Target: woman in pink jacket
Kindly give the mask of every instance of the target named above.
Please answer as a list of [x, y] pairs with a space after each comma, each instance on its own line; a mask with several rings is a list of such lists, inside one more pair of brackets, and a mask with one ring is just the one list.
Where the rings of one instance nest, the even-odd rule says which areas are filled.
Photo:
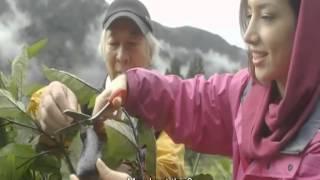
[[[320, 0], [241, 0], [240, 18], [244, 33], [243, 37], [248, 46], [249, 62], [249, 67], [234, 74], [214, 75], [207, 80], [202, 76], [197, 76], [192, 79], [183, 80], [175, 76], [163, 76], [153, 72], [141, 69], [133, 69], [115, 79], [110, 89], [105, 90], [96, 100], [95, 112], [100, 109], [109, 100], [116, 108], [121, 104], [135, 116], [139, 116], [152, 126], [158, 129], [163, 129], [178, 143], [183, 143], [194, 150], [207, 153], [226, 155], [233, 159], [234, 174], [232, 179], [241, 180], [295, 179], [312, 180], [320, 180], [320, 69], [318, 52], [320, 48]], [[118, 92], [126, 92], [112, 99]]]

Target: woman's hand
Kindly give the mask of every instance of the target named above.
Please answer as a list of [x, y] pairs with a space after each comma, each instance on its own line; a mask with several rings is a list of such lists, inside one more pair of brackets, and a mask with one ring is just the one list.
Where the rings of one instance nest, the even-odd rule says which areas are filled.
[[[122, 172], [115, 171], [111, 169], [107, 166], [105, 165], [101, 159], [98, 159], [96, 163], [96, 166], [101, 180], [127, 180], [132, 178], [127, 174]], [[73, 175], [71, 175], [70, 178], [70, 180], [79, 180], [77, 176]]]
[[[95, 114], [101, 109], [109, 102], [113, 111], [118, 110], [125, 102], [126, 97], [127, 93], [127, 78], [125, 74], [122, 74], [118, 76], [111, 82], [111, 85], [106, 88], [101, 94], [97, 96], [95, 103], [95, 106], [93, 111], [93, 115]], [[107, 118], [112, 118], [112, 115], [110, 115], [110, 111], [106, 111], [106, 113], [101, 116]]]

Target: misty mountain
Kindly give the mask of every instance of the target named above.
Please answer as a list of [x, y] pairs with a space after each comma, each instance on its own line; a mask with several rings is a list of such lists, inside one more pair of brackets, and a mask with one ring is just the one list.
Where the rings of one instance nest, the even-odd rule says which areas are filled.
[[[41, 38], [47, 37], [49, 41], [47, 46], [41, 53], [30, 67], [31, 71], [30, 78], [35, 81], [43, 81], [43, 77], [40, 68], [42, 64], [71, 72], [86, 80], [92, 84], [97, 85], [101, 84], [106, 73], [102, 59], [97, 49], [100, 38], [101, 24], [107, 5], [104, 0], [56, 0], [52, 1], [48, 0], [2, 0], [0, 3], [0, 71], [8, 72], [10, 62], [21, 50], [24, 44], [29, 44]], [[199, 72], [205, 73], [207, 75], [217, 72], [233, 72], [245, 65], [246, 57], [244, 50], [235, 46], [228, 44], [224, 39], [219, 36], [197, 28], [190, 27], [168, 28], [154, 21], [155, 36], [159, 39], [161, 49], [160, 54], [154, 61], [154, 67], [160, 71], [179, 74], [184, 77], [188, 77]]]
[[[246, 65], [246, 54], [244, 50], [238, 47], [231, 45], [218, 35], [196, 28], [188, 26], [173, 28], [166, 27], [156, 22], [153, 22], [154, 32], [155, 36], [160, 40], [161, 48], [160, 57], [157, 61], [158, 63], [157, 68], [163, 72], [167, 69], [171, 73], [180, 74], [181, 76], [188, 77], [187, 72], [194, 68], [191, 64], [203, 64], [204, 72], [202, 72], [208, 76], [217, 72], [233, 72]], [[170, 69], [173, 65], [176, 70], [178, 65], [180, 73], [176, 73]], [[204, 61], [199, 63], [194, 63], [195, 60]], [[171, 66], [165, 66], [169, 64]]]
[[183, 47], [190, 50], [194, 49], [198, 49], [204, 52], [208, 52], [209, 50], [213, 50], [221, 54], [225, 54], [231, 59], [236, 61], [243, 58], [244, 52], [241, 48], [228, 44], [223, 38], [218, 35], [216, 35], [204, 30], [188, 26], [173, 28], [166, 27], [156, 22], [153, 22], [153, 25], [156, 37], [160, 39], [163, 39], [169, 43], [174, 46]]

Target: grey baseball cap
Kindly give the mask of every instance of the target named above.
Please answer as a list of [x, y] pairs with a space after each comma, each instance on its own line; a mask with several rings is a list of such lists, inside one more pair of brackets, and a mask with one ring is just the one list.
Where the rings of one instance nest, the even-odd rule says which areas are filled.
[[140, 29], [143, 34], [145, 34], [149, 32], [153, 32], [152, 26], [151, 23], [150, 15], [144, 4], [137, 0], [114, 0], [110, 5], [107, 10], [107, 13], [103, 21], [103, 28], [107, 30], [110, 26], [116, 19], [124, 17], [128, 18], [134, 21]]

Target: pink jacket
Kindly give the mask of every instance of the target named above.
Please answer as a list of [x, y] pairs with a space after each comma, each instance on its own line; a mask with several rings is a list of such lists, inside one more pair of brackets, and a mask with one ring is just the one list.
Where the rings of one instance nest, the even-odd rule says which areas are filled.
[[275, 179], [320, 180], [320, 135], [319, 131], [307, 146], [305, 150], [298, 155], [279, 154], [279, 156], [270, 160], [258, 161], [252, 161], [245, 171], [239, 156], [239, 144], [241, 144], [240, 134], [242, 130], [241, 97], [249, 79], [248, 69], [242, 70], [235, 74], [212, 75], [207, 81], [203, 76], [197, 76], [192, 79], [183, 80], [175, 76], [161, 76], [156, 73], [141, 69], [132, 69], [127, 72], [128, 82], [128, 95], [125, 107], [129, 112], [145, 120], [149, 125], [159, 129], [163, 129], [178, 143], [183, 143], [191, 149], [205, 153], [225, 155], [233, 158], [233, 179], [240, 180], [260, 180]]

